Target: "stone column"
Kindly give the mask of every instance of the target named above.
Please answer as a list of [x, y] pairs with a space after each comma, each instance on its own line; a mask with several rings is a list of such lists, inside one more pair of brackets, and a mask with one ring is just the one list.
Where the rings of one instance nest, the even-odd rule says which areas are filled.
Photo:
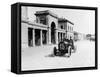
[[57, 28], [55, 32], [57, 32], [55, 34], [56, 44], [58, 44], [58, 31]]
[[66, 30], [65, 36], [67, 39], [67, 32]]
[[63, 39], [63, 31], [62, 33], [62, 41]]
[[42, 30], [40, 30], [40, 45], [44, 45], [42, 43]]
[[48, 30], [46, 30], [46, 44], [48, 44]]
[[33, 29], [33, 48], [35, 45], [35, 29]]
[[47, 35], [46, 33], [47, 39], [47, 44], [49, 44], [49, 29], [47, 29]]
[[48, 44], [51, 44], [51, 28], [48, 28]]

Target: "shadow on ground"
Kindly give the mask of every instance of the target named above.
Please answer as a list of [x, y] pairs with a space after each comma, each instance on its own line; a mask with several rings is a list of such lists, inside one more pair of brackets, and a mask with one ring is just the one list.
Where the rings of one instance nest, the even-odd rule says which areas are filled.
[[45, 56], [46, 57], [65, 57], [70, 58], [66, 55], [60, 56], [56, 56], [52, 53]]

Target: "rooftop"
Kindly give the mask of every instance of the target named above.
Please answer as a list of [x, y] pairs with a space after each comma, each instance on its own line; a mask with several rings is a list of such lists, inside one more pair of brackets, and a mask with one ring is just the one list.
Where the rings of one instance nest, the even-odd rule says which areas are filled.
[[68, 22], [72, 24], [73, 26], [74, 24], [74, 23], [64, 18], [58, 18], [58, 22]]
[[58, 18], [58, 16], [49, 10], [45, 10], [43, 11], [36, 11], [35, 15], [48, 15], [48, 14], [54, 17]]
[[73, 26], [74, 24], [74, 23], [64, 18], [60, 18], [55, 14], [49, 10], [45, 10], [43, 11], [36, 11], [35, 15], [48, 15], [48, 14], [54, 17], [58, 18], [58, 22], [68, 22], [72, 24]]

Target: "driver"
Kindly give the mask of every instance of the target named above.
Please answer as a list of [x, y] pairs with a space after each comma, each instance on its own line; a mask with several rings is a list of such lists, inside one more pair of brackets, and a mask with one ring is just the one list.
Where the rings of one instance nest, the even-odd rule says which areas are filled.
[[65, 44], [68, 44], [70, 40], [65, 38], [63, 40]]

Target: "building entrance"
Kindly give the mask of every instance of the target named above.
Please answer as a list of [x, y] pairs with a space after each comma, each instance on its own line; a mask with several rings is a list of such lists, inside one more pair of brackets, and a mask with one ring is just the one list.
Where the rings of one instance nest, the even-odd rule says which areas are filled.
[[28, 44], [30, 47], [33, 46], [33, 29], [32, 28], [28, 28]]
[[35, 44], [36, 46], [40, 46], [41, 42], [40, 37], [40, 30], [39, 29], [35, 29]]
[[56, 39], [55, 34], [56, 32], [55, 27], [55, 23], [53, 21], [51, 24], [51, 43], [54, 44], [56, 43], [55, 37]]
[[42, 42], [43, 44], [47, 44], [47, 31], [46, 30], [42, 30]]

